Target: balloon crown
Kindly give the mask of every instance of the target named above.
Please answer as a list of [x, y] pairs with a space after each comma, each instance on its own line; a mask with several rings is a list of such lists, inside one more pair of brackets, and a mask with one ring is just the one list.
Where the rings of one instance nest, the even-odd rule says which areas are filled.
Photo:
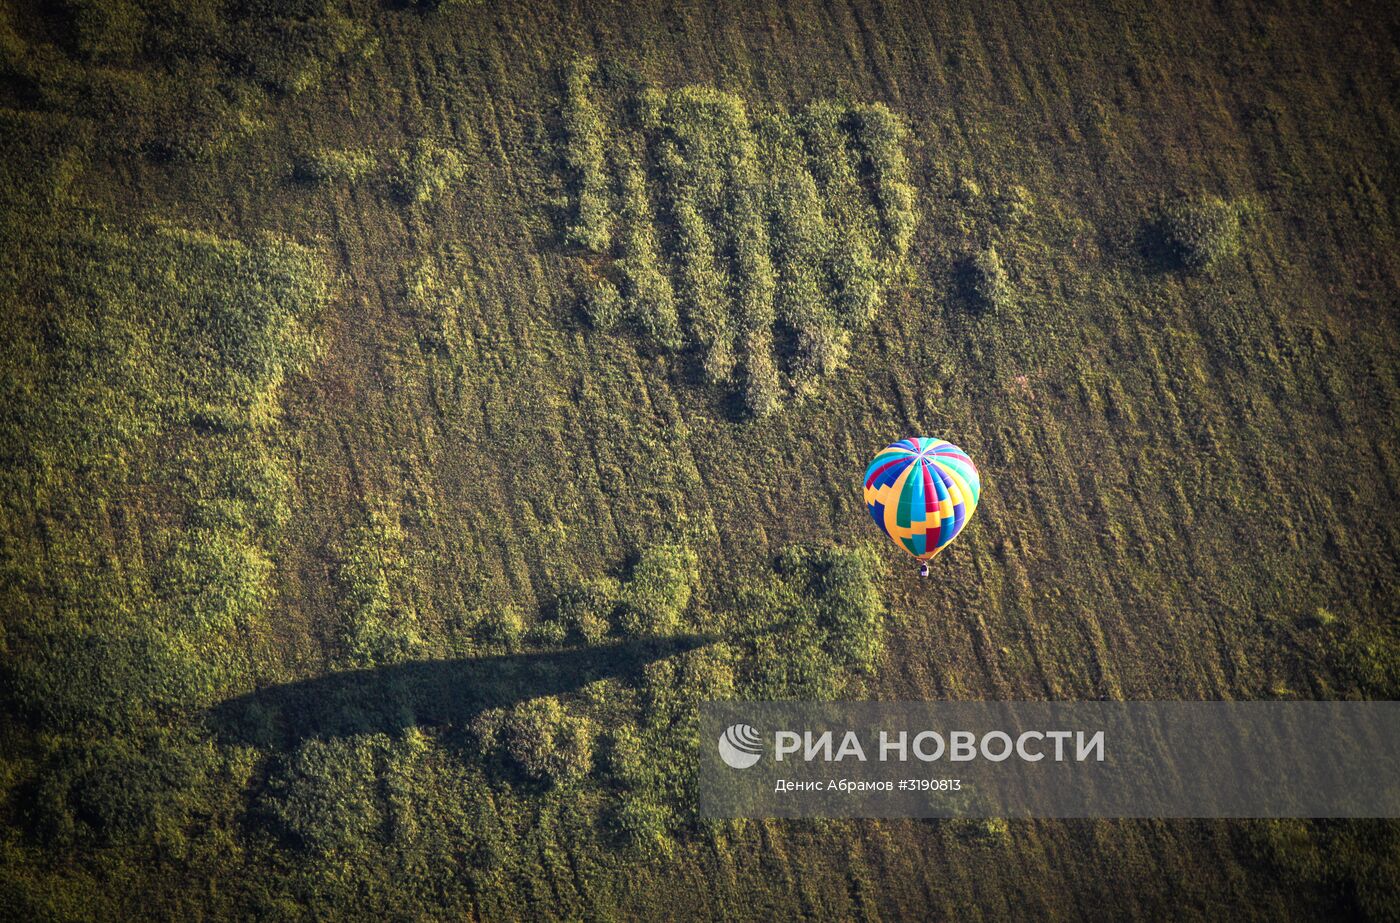
[[963, 450], [946, 440], [928, 437], [912, 437], [892, 443], [876, 455], [865, 471], [864, 496], [867, 509], [875, 523], [898, 546], [919, 560], [927, 562], [943, 550], [963, 529], [978, 504], [981, 488], [980, 476], [975, 464]]

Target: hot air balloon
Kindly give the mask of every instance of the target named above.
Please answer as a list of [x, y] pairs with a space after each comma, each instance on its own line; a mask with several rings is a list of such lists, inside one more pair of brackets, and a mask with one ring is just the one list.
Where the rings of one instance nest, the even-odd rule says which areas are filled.
[[981, 486], [977, 468], [968, 455], [956, 446], [944, 440], [926, 437], [912, 437], [891, 444], [877, 454], [866, 469], [864, 480], [864, 499], [871, 517], [890, 539], [921, 562], [921, 576], [928, 576], [928, 563], [962, 531], [979, 502]]

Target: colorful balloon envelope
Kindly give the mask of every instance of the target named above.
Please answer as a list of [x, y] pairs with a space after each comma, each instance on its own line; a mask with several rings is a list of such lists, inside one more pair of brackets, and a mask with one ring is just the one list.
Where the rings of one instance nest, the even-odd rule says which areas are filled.
[[913, 437], [893, 443], [878, 453], [865, 471], [864, 496], [868, 511], [875, 522], [896, 544], [921, 561], [931, 560], [961, 532], [977, 506], [981, 487], [977, 468], [968, 455], [956, 446], [944, 440], [925, 437]]

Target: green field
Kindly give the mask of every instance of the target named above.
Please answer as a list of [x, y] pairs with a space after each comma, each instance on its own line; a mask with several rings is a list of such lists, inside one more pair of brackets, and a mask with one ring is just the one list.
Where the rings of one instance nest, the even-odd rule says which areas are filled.
[[[1360, 821], [701, 821], [695, 807], [696, 702], [714, 698], [1400, 699], [1400, 6], [1378, 3], [793, 2], [543, 3], [334, 0], [70, 0], [0, 5], [0, 913], [20, 919], [1004, 918], [1395, 919], [1400, 913], [1400, 826]], [[914, 434], [949, 438], [977, 459], [985, 489], [975, 518], [925, 580], [868, 520], [860, 473], [886, 443]]]

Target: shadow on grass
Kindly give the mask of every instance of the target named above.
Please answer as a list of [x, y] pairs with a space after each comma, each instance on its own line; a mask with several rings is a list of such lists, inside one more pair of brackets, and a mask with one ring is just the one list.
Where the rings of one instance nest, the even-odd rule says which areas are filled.
[[965, 255], [954, 264], [950, 294], [953, 305], [974, 317], [983, 317], [993, 314], [995, 309], [986, 303], [978, 293], [978, 274], [973, 255]]
[[698, 635], [675, 638], [629, 641], [576, 649], [453, 660], [413, 662], [363, 670], [350, 671], [264, 688], [221, 703], [209, 711], [206, 721], [221, 742], [290, 748], [309, 738], [329, 738], [379, 732], [393, 733], [417, 726], [457, 726], [467, 724], [482, 711], [538, 697], [568, 693], [599, 679], [637, 677], [647, 664], [711, 643], [715, 637]]
[[1134, 239], [1134, 248], [1143, 265], [1144, 270], [1150, 275], [1158, 275], [1181, 272], [1187, 268], [1180, 255], [1172, 245], [1163, 219], [1157, 218], [1142, 224]]

